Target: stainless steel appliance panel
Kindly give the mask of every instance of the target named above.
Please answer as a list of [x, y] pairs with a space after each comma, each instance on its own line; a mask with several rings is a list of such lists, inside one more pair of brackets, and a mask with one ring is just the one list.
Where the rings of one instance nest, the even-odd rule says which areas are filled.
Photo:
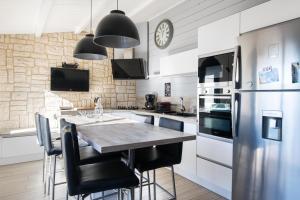
[[241, 47], [241, 64], [239, 70], [241, 70], [241, 76], [240, 78], [242, 90], [267, 90], [290, 89], [300, 89], [300, 36], [300, 20], [296, 19], [280, 24], [244, 34], [239, 38], [239, 43]]
[[[244, 92], [235, 94], [239, 106], [236, 107], [238, 118], [236, 125], [236, 131], [234, 135], [233, 183], [232, 200], [289, 200], [300, 199], [300, 191], [299, 187], [300, 183], [300, 123], [298, 122], [300, 118], [300, 92], [291, 91], [279, 92]], [[267, 131], [271, 137], [266, 137], [266, 126], [272, 131]], [[279, 133], [281, 138], [273, 137], [274, 129], [276, 137]]]

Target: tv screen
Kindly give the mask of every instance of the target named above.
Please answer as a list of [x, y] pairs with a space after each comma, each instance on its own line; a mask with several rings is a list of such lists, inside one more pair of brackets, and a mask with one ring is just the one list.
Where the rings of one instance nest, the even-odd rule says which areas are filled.
[[89, 91], [89, 70], [70, 69], [66, 68], [51, 68], [51, 91]]
[[114, 80], [115, 79], [145, 79], [146, 77], [146, 72], [143, 59], [113, 59], [111, 60], [112, 66], [112, 71]]

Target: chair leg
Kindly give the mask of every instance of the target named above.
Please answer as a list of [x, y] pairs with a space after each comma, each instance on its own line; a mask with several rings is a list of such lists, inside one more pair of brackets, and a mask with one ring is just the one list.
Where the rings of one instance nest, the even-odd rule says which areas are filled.
[[43, 151], [43, 175], [42, 180], [44, 184], [45, 178], [45, 151]]
[[118, 193], [117, 196], [118, 194], [117, 199], [120, 200], [120, 191], [122, 190], [118, 189]]
[[134, 200], [135, 200], [135, 191], [133, 186], [131, 189], [130, 187], [130, 194], [131, 198], [129, 199]]
[[104, 197], [104, 194], [105, 196], [104, 191], [101, 192], [102, 198], [102, 200], [106, 199]]
[[148, 187], [148, 197], [149, 195], [148, 199], [151, 200], [151, 191], [150, 178], [149, 171], [147, 171]]
[[153, 172], [153, 190], [154, 196], [154, 200], [156, 200], [156, 173], [154, 169]]
[[53, 167], [53, 172], [52, 187], [52, 200], [54, 200], [55, 192], [55, 184], [56, 170], [56, 160], [57, 156], [55, 154], [54, 158]]
[[66, 200], [68, 200], [69, 195], [68, 194], [68, 189], [66, 189]]
[[143, 172], [141, 172], [140, 175], [140, 200], [142, 200], [142, 196], [143, 184]]
[[125, 190], [121, 189], [121, 200], [124, 200], [124, 191]]
[[50, 195], [50, 179], [51, 175], [52, 163], [52, 156], [49, 157], [48, 170], [48, 190], [47, 195]]
[[47, 190], [47, 182], [46, 178], [49, 178], [45, 176], [48, 175], [48, 170], [47, 172], [48, 168], [48, 157], [45, 150], [44, 149], [43, 156], [43, 179], [44, 191], [44, 195], [46, 194]]
[[175, 167], [171, 166], [172, 171], [172, 175], [173, 187], [174, 196], [175, 200], [177, 199], [176, 191], [176, 187], [175, 178], [174, 168]]

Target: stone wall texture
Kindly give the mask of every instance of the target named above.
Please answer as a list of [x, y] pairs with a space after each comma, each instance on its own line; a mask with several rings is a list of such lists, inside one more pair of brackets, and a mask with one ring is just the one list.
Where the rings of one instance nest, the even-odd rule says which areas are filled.
[[[77, 35], [72, 33], [50, 33], [44, 34], [40, 37], [36, 37], [33, 35], [0, 35], [0, 108], [1, 112], [0, 117], [0, 133], [6, 133], [12, 130], [17, 129], [34, 127], [34, 112], [46, 113], [48, 117], [53, 118], [54, 114], [58, 111], [60, 106], [71, 106], [83, 108], [93, 107], [93, 97], [101, 96], [104, 108], [115, 108], [118, 106], [134, 106], [136, 103], [136, 82], [131, 80], [127, 81], [113, 81], [110, 59], [106, 59], [101, 61], [88, 61], [73, 58], [73, 50], [76, 44], [85, 34], [81, 34]], [[80, 69], [88, 69], [90, 72], [90, 92], [56, 92], [50, 91], [50, 67], [60, 67], [62, 62], [72, 63], [77, 62]], [[112, 49], [108, 49], [109, 58], [112, 58], [113, 53]]]

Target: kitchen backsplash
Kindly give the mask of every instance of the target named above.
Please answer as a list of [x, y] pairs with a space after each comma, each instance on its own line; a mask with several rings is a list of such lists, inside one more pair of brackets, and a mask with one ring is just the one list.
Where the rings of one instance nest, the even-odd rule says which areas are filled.
[[[196, 107], [197, 101], [197, 73], [189, 75], [178, 75], [163, 77], [154, 77], [147, 80], [138, 80], [136, 84], [137, 101], [137, 105], [141, 108], [143, 108], [145, 103], [145, 94], [156, 94], [158, 101], [168, 101], [173, 104], [172, 109], [173, 107], [173, 111], [180, 102], [180, 97], [183, 97], [184, 103], [184, 107], [185, 105], [187, 111], [191, 111], [190, 107]], [[171, 97], [165, 97], [165, 83], [171, 83]]]
[[[89, 107], [93, 107], [93, 98], [101, 95], [104, 108], [115, 108], [118, 106], [136, 106], [136, 84], [134, 80], [114, 81], [112, 77], [111, 63], [109, 59], [98, 61], [85, 61], [73, 58], [73, 50], [78, 41], [84, 36], [84, 33], [79, 35], [71, 33], [51, 33], [44, 34], [40, 38], [33, 35], [0, 35], [0, 108], [2, 112], [0, 119], [0, 133], [21, 128], [29, 128], [34, 127], [34, 112], [40, 112], [47, 113], [49, 117], [53, 117], [54, 113], [58, 111], [60, 106]], [[50, 91], [50, 67], [61, 66], [62, 62], [72, 63], [77, 62], [80, 69], [89, 69], [90, 73], [90, 92], [54, 92]], [[108, 49], [109, 58], [112, 58], [113, 54], [112, 49]], [[51, 120], [54, 127], [55, 120]]]

